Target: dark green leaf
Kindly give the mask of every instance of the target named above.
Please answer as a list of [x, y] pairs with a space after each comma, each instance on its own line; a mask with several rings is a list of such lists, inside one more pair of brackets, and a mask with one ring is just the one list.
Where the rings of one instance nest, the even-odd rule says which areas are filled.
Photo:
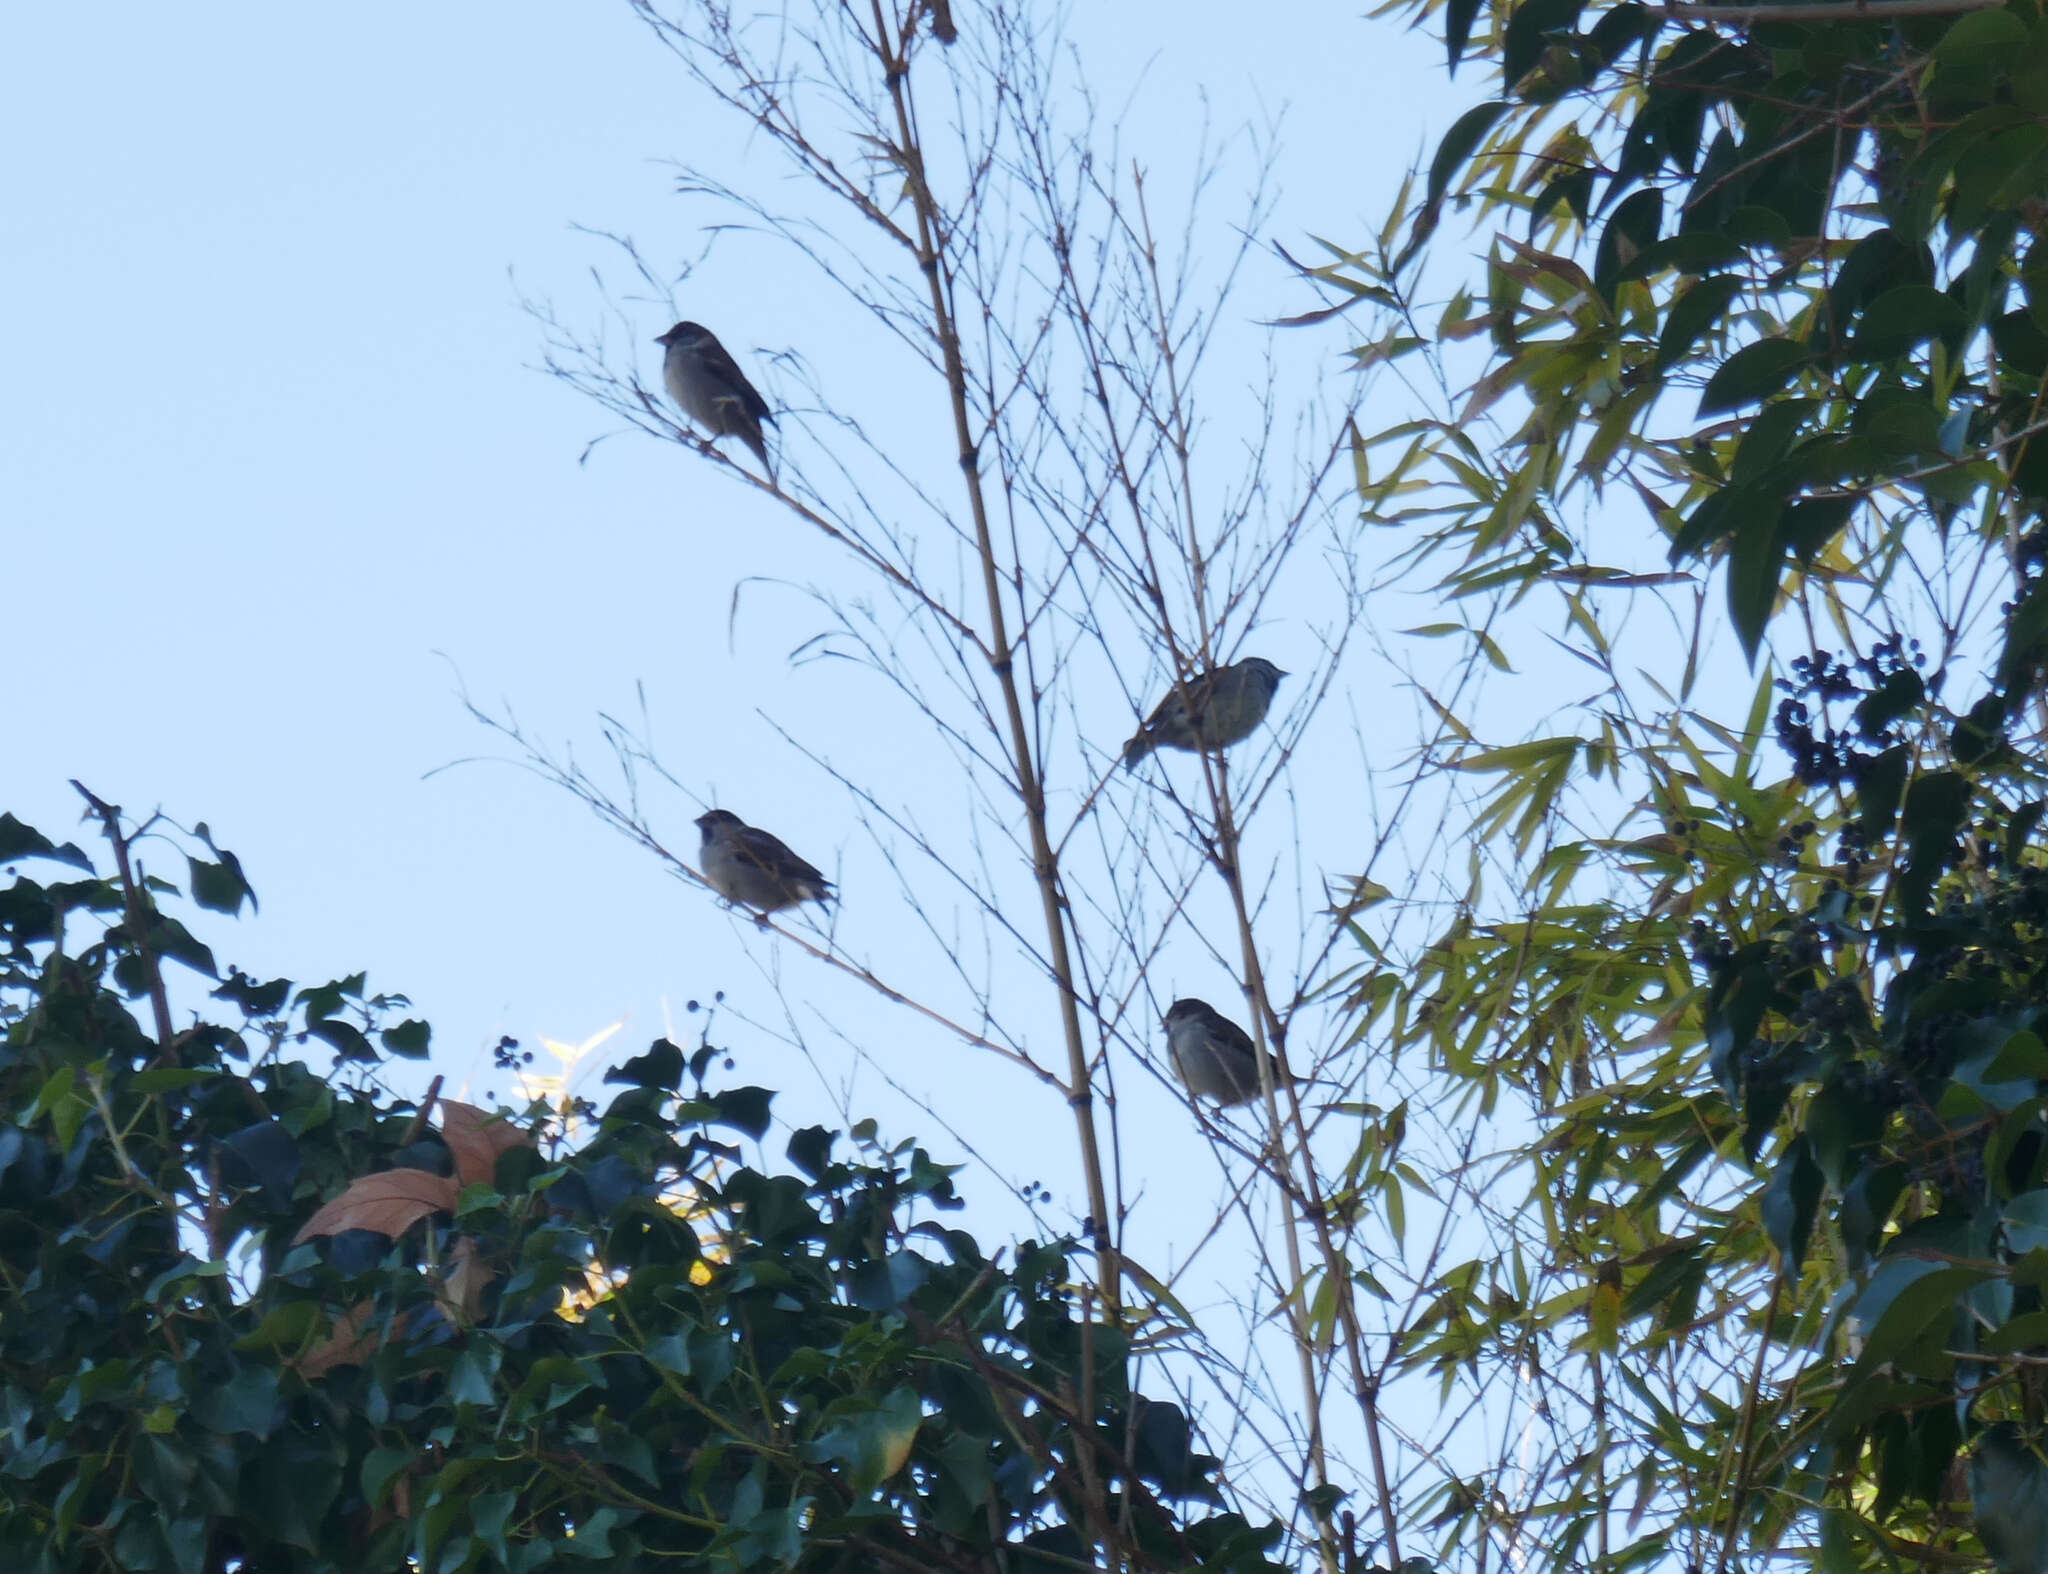
[[1952, 23], [1933, 47], [1932, 55], [1937, 64], [1947, 66], [1969, 63], [1993, 63], [2028, 45], [2029, 37], [2026, 26], [2010, 12], [2003, 10], [1982, 10], [1961, 16]]
[[324, 985], [309, 987], [300, 992], [299, 1003], [308, 1021], [332, 1016], [341, 1010], [347, 1000], [360, 1000], [365, 983], [365, 975], [359, 972], [346, 978], [332, 981]]
[[786, 1150], [791, 1161], [805, 1175], [814, 1181], [822, 1180], [831, 1161], [831, 1151], [838, 1134], [821, 1126], [812, 1125], [798, 1130], [790, 1138]]
[[194, 900], [203, 908], [232, 915], [237, 913], [245, 900], [254, 905], [254, 894], [243, 877], [238, 863], [205, 861], [188, 856], [189, 887]]
[[618, 1084], [671, 1091], [678, 1089], [682, 1080], [685, 1062], [682, 1050], [665, 1038], [653, 1042], [648, 1051], [606, 1071], [602, 1080], [607, 1084]]
[[1438, 206], [1457, 172], [1477, 149], [1492, 126], [1507, 112], [1509, 105], [1503, 101], [1488, 101], [1469, 110], [1457, 120], [1446, 134], [1431, 165], [1427, 188], [1426, 208], [1433, 210]]
[[263, 1186], [287, 1196], [302, 1169], [298, 1142], [287, 1127], [275, 1120], [250, 1124], [222, 1141], [219, 1146], [219, 1174], [222, 1184], [239, 1189]]
[[1595, 261], [1594, 282], [1605, 297], [1612, 301], [1621, 273], [1656, 241], [1662, 217], [1662, 194], [1652, 188], [1630, 194], [1615, 207], [1603, 230]]
[[1788, 502], [1780, 516], [1777, 533], [1780, 546], [1804, 566], [1809, 566], [1846, 528], [1854, 514], [1856, 499], [1849, 497], [1807, 497]]
[[218, 971], [211, 950], [201, 942], [178, 920], [158, 914], [150, 930], [150, 945], [157, 955], [180, 962], [205, 976], [218, 977]]
[[928, 1278], [931, 1269], [925, 1260], [910, 1252], [897, 1250], [882, 1260], [869, 1260], [858, 1265], [849, 1275], [848, 1292], [853, 1304], [870, 1311], [885, 1311], [900, 1308]]
[[1901, 743], [1861, 762], [1853, 774], [1860, 824], [1868, 836], [1887, 836], [1895, 819], [1904, 787], [1911, 750]]
[[337, 1018], [320, 1018], [308, 1022], [306, 1029], [308, 1034], [329, 1044], [343, 1061], [373, 1062], [378, 1058], [374, 1049], [361, 1031], [351, 1024]]
[[1454, 75], [1479, 7], [1479, 0], [1447, 0], [1444, 11], [1449, 70]]
[[1998, 1422], [1988, 1429], [1973, 1451], [1970, 1474], [1972, 1503], [1979, 1537], [2005, 1574], [2048, 1574], [2048, 1462], [2043, 1459], [2038, 1438], [2029, 1438], [2012, 1422]]
[[1849, 1183], [1844, 1191], [1839, 1220], [1851, 1267], [1860, 1270], [1876, 1253], [1893, 1208], [1905, 1185], [1906, 1175], [1903, 1167], [1893, 1164], [1865, 1166]]
[[1905, 284], [1889, 290], [1865, 308], [1846, 353], [1865, 362], [1886, 360], [1934, 337], [1959, 335], [1969, 324], [1963, 308], [1947, 294], [1922, 284]]
[[741, 1087], [716, 1093], [710, 1100], [717, 1113], [712, 1117], [716, 1123], [737, 1129], [756, 1141], [766, 1134], [771, 1121], [770, 1105], [774, 1095], [773, 1090], [757, 1087]]
[[1551, 35], [1575, 29], [1583, 0], [1522, 0], [1515, 7], [1505, 30], [1502, 48], [1503, 82], [1512, 89], [1535, 67]]
[[1854, 717], [1858, 729], [1866, 737], [1874, 738], [1884, 735], [1893, 723], [1918, 707], [1926, 696], [1926, 686], [1918, 671], [1910, 667], [1901, 667], [1887, 675], [1856, 707]]
[[1898, 1357], [1938, 1320], [1945, 1326], [1962, 1295], [1988, 1275], [1980, 1269], [1947, 1266], [1931, 1259], [1902, 1256], [1883, 1261], [1869, 1283], [1852, 1304], [1851, 1319], [1867, 1332], [1858, 1367], [1869, 1370]]
[[41, 858], [65, 863], [90, 873], [94, 870], [90, 858], [74, 844], [68, 843], [59, 846], [9, 813], [0, 813], [0, 865], [28, 858]]
[[1788, 338], [1768, 338], [1744, 347], [1727, 358], [1707, 382], [1697, 413], [1702, 416], [1726, 412], [1760, 401], [1785, 389], [1812, 358], [1806, 345]]
[[219, 1433], [246, 1433], [261, 1439], [268, 1438], [280, 1420], [278, 1370], [270, 1367], [244, 1367], [225, 1382], [207, 1383], [193, 1396], [192, 1413], [202, 1426]]
[[922, 1405], [915, 1390], [898, 1386], [873, 1407], [839, 1409], [831, 1424], [804, 1448], [805, 1457], [822, 1462], [836, 1461], [849, 1467], [852, 1491], [864, 1496], [895, 1475], [907, 1461], [922, 1420]]
[[2036, 1189], [2011, 1199], [2002, 1210], [2001, 1220], [2007, 1242], [2014, 1253], [2023, 1254], [2040, 1247], [2048, 1247], [2048, 1189]]
[[1803, 1135], [1793, 1139], [1778, 1164], [1760, 1200], [1761, 1217], [1767, 1235], [1793, 1275], [1801, 1271], [1822, 1188], [1822, 1174]]
[[1730, 474], [1732, 482], [1739, 486], [1753, 485], [1784, 457], [1803, 423], [1819, 410], [1819, 401], [1806, 399], [1787, 399], [1768, 405], [1751, 420], [1740, 440]]
[[1775, 517], [1758, 512], [1738, 524], [1728, 558], [1727, 595], [1731, 620], [1746, 655], [1753, 663], [1779, 592], [1783, 559]]
[[1724, 236], [1710, 232], [1681, 232], [1663, 237], [1645, 248], [1618, 276], [1623, 280], [1652, 277], [1668, 268], [1687, 275], [1704, 276], [1741, 260], [1741, 249]]
[[211, 997], [230, 1001], [239, 1007], [247, 1017], [258, 1019], [275, 1017], [282, 1008], [292, 986], [292, 980], [280, 978], [261, 983], [237, 969], [231, 967], [228, 979], [211, 992]]
[[1627, 0], [1606, 10], [1584, 38], [1601, 62], [1612, 65], [1632, 45], [1655, 32], [1658, 22], [1640, 5]]
[[378, 1040], [387, 1051], [402, 1058], [421, 1059], [428, 1055], [431, 1030], [427, 1022], [416, 1019], [408, 1019], [397, 1026], [380, 1032]]
[[2009, 1036], [1984, 1071], [1986, 1079], [1992, 1081], [2048, 1078], [2048, 1045], [2031, 1029], [2022, 1029]]

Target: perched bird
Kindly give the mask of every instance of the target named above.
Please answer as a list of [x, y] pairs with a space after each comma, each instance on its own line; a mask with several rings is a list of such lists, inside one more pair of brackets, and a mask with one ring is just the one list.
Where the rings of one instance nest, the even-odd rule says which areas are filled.
[[[1261, 1091], [1254, 1044], [1247, 1032], [1199, 999], [1186, 998], [1175, 1001], [1165, 1014], [1170, 1056], [1176, 1073], [1192, 1094], [1213, 1099], [1221, 1108], [1242, 1105], [1259, 1098]], [[1279, 1067], [1269, 1054], [1276, 1087], [1282, 1084]]]
[[1189, 751], [1225, 749], [1249, 736], [1264, 720], [1280, 680], [1289, 675], [1264, 658], [1253, 657], [1194, 675], [1175, 685], [1122, 751], [1125, 768], [1135, 768], [1152, 750], [1163, 746]]
[[714, 436], [739, 436], [767, 468], [769, 462], [761, 422], [775, 420], [766, 403], [716, 337], [699, 323], [680, 321], [655, 341], [665, 347], [663, 378], [669, 394], [691, 419]]
[[728, 810], [713, 809], [695, 820], [702, 833], [701, 872], [714, 890], [731, 903], [755, 909], [762, 918], [805, 901], [830, 902], [834, 888], [815, 867], [792, 852], [777, 836], [746, 824]]

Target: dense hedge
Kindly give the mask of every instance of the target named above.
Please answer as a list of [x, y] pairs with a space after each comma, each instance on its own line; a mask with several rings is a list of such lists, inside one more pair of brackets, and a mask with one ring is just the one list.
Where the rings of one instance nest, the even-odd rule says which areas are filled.
[[[786, 1139], [787, 1167], [763, 1164], [772, 1095], [763, 1088], [706, 1086], [720, 1053], [659, 1042], [606, 1077], [610, 1104], [493, 1115], [459, 1102], [397, 1098], [379, 1080], [388, 1057], [425, 1055], [429, 1030], [356, 976], [312, 987], [229, 972], [157, 900], [172, 890], [134, 866], [136, 834], [107, 809], [115, 874], [8, 817], [0, 820], [0, 862], [20, 865], [0, 897], [0, 1270], [7, 1277], [0, 1323], [0, 1568], [27, 1571], [300, 1572], [764, 1569], [1043, 1570], [1097, 1566], [1262, 1570], [1281, 1530], [1232, 1513], [1181, 1409], [1130, 1392], [1126, 1337], [1095, 1319], [1064, 1240], [991, 1254], [943, 1219], [959, 1206], [948, 1170], [919, 1149], [807, 1127]], [[235, 912], [249, 894], [238, 863], [199, 830], [185, 885], [201, 906]], [[212, 980], [211, 1010], [174, 1028], [158, 968], [173, 961]]]

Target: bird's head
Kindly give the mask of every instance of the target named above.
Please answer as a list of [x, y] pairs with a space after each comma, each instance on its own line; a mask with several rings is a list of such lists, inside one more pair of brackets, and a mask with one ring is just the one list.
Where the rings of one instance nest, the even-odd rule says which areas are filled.
[[1242, 671], [1258, 680], [1269, 692], [1277, 687], [1279, 681], [1289, 674], [1262, 657], [1249, 657], [1239, 664]]
[[1174, 1002], [1165, 1012], [1164, 1023], [1169, 1031], [1185, 1024], [1201, 1023], [1214, 1015], [1213, 1009], [1200, 999], [1184, 998]]
[[729, 811], [721, 809], [713, 809], [698, 817], [694, 822], [708, 839], [714, 835], [722, 828], [741, 827], [744, 823], [738, 816]]
[[680, 321], [653, 341], [664, 346], [671, 346], [676, 344], [695, 345], [704, 341], [710, 335], [702, 326], [690, 321]]

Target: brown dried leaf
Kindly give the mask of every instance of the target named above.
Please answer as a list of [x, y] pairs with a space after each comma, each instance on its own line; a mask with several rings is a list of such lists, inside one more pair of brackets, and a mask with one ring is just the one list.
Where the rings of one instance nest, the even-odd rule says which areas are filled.
[[360, 1332], [374, 1310], [373, 1302], [364, 1301], [337, 1318], [330, 1336], [320, 1344], [285, 1362], [309, 1381], [338, 1365], [363, 1365], [375, 1351], [377, 1338]]
[[445, 1099], [440, 1101], [441, 1135], [454, 1157], [458, 1180], [463, 1185], [491, 1183], [497, 1158], [512, 1148], [533, 1146], [528, 1132], [511, 1120], [463, 1102]]
[[496, 1278], [495, 1270], [477, 1255], [475, 1238], [463, 1235], [455, 1241], [443, 1276], [439, 1299], [453, 1321], [473, 1324], [481, 1308], [482, 1291]]
[[294, 1246], [319, 1235], [332, 1235], [351, 1229], [367, 1229], [395, 1238], [417, 1221], [438, 1211], [454, 1211], [461, 1187], [456, 1179], [413, 1168], [402, 1168], [360, 1178], [316, 1212], [294, 1237]]

